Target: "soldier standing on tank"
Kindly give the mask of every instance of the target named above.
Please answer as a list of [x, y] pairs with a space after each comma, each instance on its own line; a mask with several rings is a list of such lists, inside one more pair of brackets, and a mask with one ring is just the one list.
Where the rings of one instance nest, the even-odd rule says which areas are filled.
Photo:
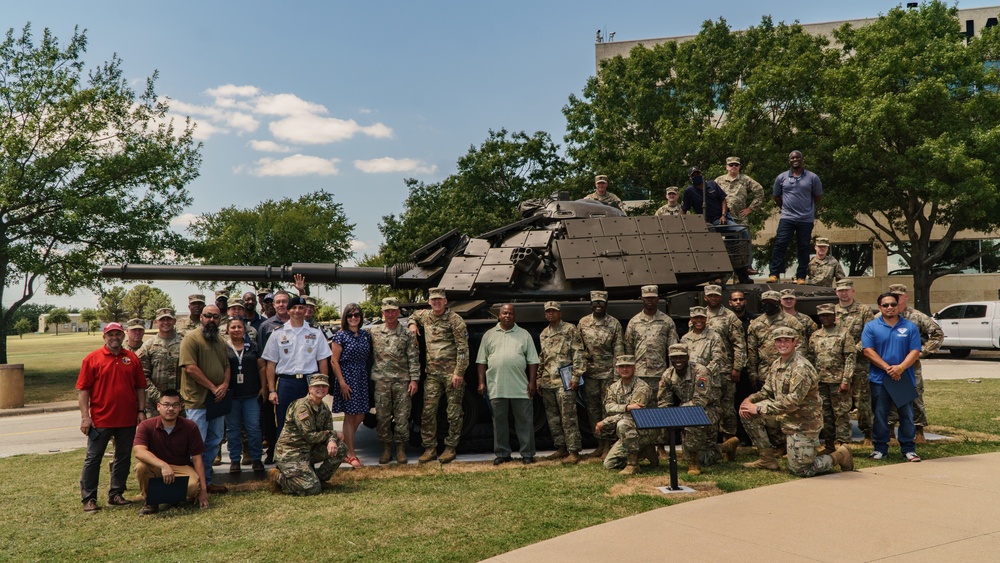
[[[739, 317], [732, 311], [722, 306], [722, 291], [719, 285], [705, 285], [704, 290], [704, 297], [707, 305], [708, 327], [722, 338], [725, 344], [728, 361], [730, 368], [728, 372], [724, 371], [720, 374], [721, 394], [719, 401], [720, 414], [719, 429], [725, 440], [736, 436], [738, 427], [735, 403], [736, 385], [746, 365], [746, 344], [745, 329]], [[733, 292], [739, 294], [742, 299], [743, 293]]]
[[190, 330], [200, 329], [201, 323], [201, 314], [205, 306], [205, 296], [202, 294], [193, 294], [188, 296], [188, 304], [190, 315], [181, 319], [177, 319], [175, 330], [182, 339]]
[[[584, 397], [587, 408], [589, 421], [594, 425], [605, 417], [603, 410], [605, 396], [608, 388], [613, 382], [615, 368], [614, 361], [616, 357], [624, 354], [624, 335], [620, 322], [615, 318], [607, 314], [607, 291], [592, 291], [590, 295], [592, 314], [586, 316], [580, 320], [577, 327], [580, 332], [584, 347], [586, 366], [585, 380], [587, 384], [583, 386]], [[603, 458], [610, 449], [612, 440], [599, 439], [598, 446], [590, 456]]]
[[[570, 323], [561, 320], [561, 310], [558, 302], [550, 301], [545, 303], [545, 317], [549, 324], [540, 335], [538, 386], [542, 396], [548, 424], [557, 451], [544, 459], [551, 460], [563, 459], [563, 463], [578, 463], [582, 441], [576, 409], [576, 393], [580, 378], [586, 370], [583, 343], [578, 329]], [[571, 372], [567, 386], [563, 379], [563, 371], [568, 367]]]
[[803, 339], [803, 348], [813, 333], [818, 329], [818, 325], [807, 314], [796, 311], [797, 297], [794, 289], [782, 289], [780, 292], [780, 299], [782, 311], [796, 318], [804, 328]]
[[430, 310], [419, 310], [409, 317], [408, 329], [419, 337], [421, 325], [425, 336], [426, 358], [423, 406], [421, 421], [421, 437], [424, 451], [418, 460], [421, 464], [437, 459], [437, 412], [442, 395], [446, 395], [447, 405], [448, 434], [445, 440], [445, 449], [438, 460], [443, 464], [454, 460], [461, 435], [463, 417], [462, 404], [465, 388], [465, 371], [469, 364], [469, 351], [467, 327], [461, 317], [448, 309], [445, 289], [432, 287], [429, 291]]
[[[889, 286], [889, 292], [896, 297], [898, 302], [897, 315], [916, 324], [920, 331], [922, 346], [920, 359], [938, 351], [943, 342], [944, 334], [940, 326], [930, 317], [920, 311], [908, 306], [907, 286], [900, 284], [894, 284]], [[923, 399], [924, 385], [921, 368], [921, 363], [918, 359], [913, 366], [918, 396], [913, 402], [913, 415], [915, 427], [915, 444], [925, 444], [924, 427], [928, 424], [925, 406]], [[889, 419], [890, 438], [894, 437], [894, 428], [898, 420], [898, 413], [894, 405], [889, 410]]]
[[819, 375], [819, 391], [822, 402], [823, 426], [820, 436], [827, 452], [833, 452], [836, 446], [851, 443], [850, 411], [851, 405], [851, 383], [853, 376], [857, 351], [853, 339], [845, 328], [837, 326], [835, 306], [827, 303], [817, 306], [817, 312], [823, 326], [813, 333], [810, 339], [808, 349], [808, 358], [813, 364]]
[[168, 308], [162, 308], [157, 310], [155, 321], [158, 331], [150, 340], [144, 342], [137, 353], [147, 382], [147, 396], [146, 407], [147, 417], [157, 416], [156, 406], [159, 401], [161, 391], [169, 389], [178, 389], [180, 385], [179, 349], [182, 338], [174, 329], [176, 321], [173, 310]]
[[808, 265], [808, 275], [807, 280], [809, 284], [829, 287], [834, 286], [836, 281], [847, 277], [839, 261], [831, 255], [828, 254], [830, 247], [829, 239], [820, 237], [816, 239], [815, 245], [816, 255], [811, 258]]
[[777, 327], [771, 337], [779, 355], [770, 368], [771, 375], [761, 389], [744, 400], [740, 409], [740, 415], [760, 454], [759, 461], [745, 464], [748, 468], [778, 470], [779, 466], [766, 427], [779, 424], [785, 439], [789, 472], [800, 477], [808, 477], [830, 471], [835, 464], [845, 471], [853, 471], [853, 459], [849, 449], [841, 445], [829, 455], [816, 455], [820, 430], [823, 426], [821, 401], [818, 388], [819, 376], [811, 363], [796, 351], [799, 334], [789, 327]]
[[681, 208], [679, 202], [679, 195], [680, 191], [678, 187], [672, 186], [665, 189], [666, 204], [657, 209], [654, 215], [661, 216], [681, 216]]
[[836, 284], [836, 292], [838, 299], [838, 303], [835, 308], [837, 319], [837, 325], [849, 333], [857, 350], [855, 364], [855, 369], [851, 383], [852, 400], [857, 412], [858, 426], [864, 436], [863, 446], [872, 447], [872, 434], [873, 414], [870, 388], [868, 380], [869, 362], [862, 352], [861, 339], [864, 326], [874, 318], [874, 314], [870, 307], [857, 303], [854, 299], [853, 281], [849, 279], [841, 279]]
[[597, 175], [595, 178], [595, 191], [587, 195], [582, 199], [597, 201], [616, 208], [624, 212], [624, 208], [622, 200], [614, 194], [608, 191], [608, 178], [604, 175]]
[[726, 194], [727, 206], [732, 216], [733, 222], [740, 225], [747, 225], [747, 218], [751, 213], [759, 210], [765, 201], [764, 191], [762, 186], [752, 178], [741, 172], [742, 165], [739, 157], [731, 156], [726, 159], [727, 172], [714, 180], [723, 190]]
[[392, 459], [392, 441], [396, 443], [395, 461], [400, 464], [407, 463], [405, 445], [409, 435], [408, 426], [411, 410], [411, 397], [417, 392], [420, 377], [419, 348], [416, 336], [399, 323], [400, 310], [398, 298], [388, 297], [382, 300], [382, 314], [384, 322], [368, 329], [372, 339], [374, 362], [370, 376], [374, 383], [375, 404], [378, 421], [376, 430], [378, 438], [382, 445], [382, 453], [379, 459], [379, 464], [388, 464]]
[[[604, 467], [608, 469], [621, 469], [619, 474], [630, 475], [639, 473], [639, 456], [643, 446], [642, 442], [649, 438], [645, 435], [641, 437], [636, 427], [630, 411], [634, 409], [643, 408], [653, 403], [653, 393], [647, 384], [635, 376], [636, 363], [633, 356], [626, 354], [617, 357], [615, 364], [619, 379], [610, 386], [605, 398], [605, 411], [608, 415], [595, 426], [595, 434], [603, 439], [615, 441], [604, 460]], [[654, 454], [651, 459], [657, 460]]]

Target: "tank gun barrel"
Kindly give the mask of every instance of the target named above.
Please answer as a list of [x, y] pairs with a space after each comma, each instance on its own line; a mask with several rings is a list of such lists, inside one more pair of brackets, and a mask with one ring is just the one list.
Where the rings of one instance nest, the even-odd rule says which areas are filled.
[[399, 264], [383, 267], [347, 267], [334, 264], [294, 263], [290, 266], [227, 266], [209, 265], [191, 266], [169, 265], [127, 264], [103, 267], [100, 274], [104, 277], [131, 280], [213, 281], [268, 282], [292, 282], [294, 274], [303, 274], [309, 283], [352, 284], [382, 284], [394, 287], [418, 287], [420, 283], [414, 284], [398, 278], [414, 266], [410, 264]]

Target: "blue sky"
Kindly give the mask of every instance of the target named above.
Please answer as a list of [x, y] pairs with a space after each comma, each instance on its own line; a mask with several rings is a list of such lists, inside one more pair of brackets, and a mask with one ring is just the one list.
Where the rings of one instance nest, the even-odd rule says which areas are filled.
[[[188, 186], [194, 202], [177, 223], [180, 229], [192, 216], [229, 206], [250, 207], [268, 198], [294, 197], [322, 188], [334, 193], [355, 226], [357, 254], [375, 252], [381, 240], [377, 225], [382, 215], [401, 212], [407, 176], [434, 183], [454, 172], [456, 159], [486, 138], [489, 129], [548, 131], [560, 145], [566, 128], [561, 109], [595, 72], [594, 43], [596, 30], [614, 31], [618, 41], [696, 33], [704, 20], [724, 17], [735, 30], [756, 24], [765, 13], [780, 21], [810, 23], [871, 17], [897, 4], [890, 2], [843, 0], [839, 2], [654, 1], [492, 2], [222, 2], [177, 0], [172, 2], [58, 1], [8, 3], [4, 10], [4, 25], [18, 30], [30, 20], [37, 38], [48, 27], [65, 44], [76, 25], [88, 31], [87, 63], [94, 65], [118, 53], [127, 77], [140, 89], [146, 77], [158, 70], [157, 94], [171, 98], [173, 113], [194, 118], [203, 147], [201, 176]], [[97, 298], [88, 292], [68, 297], [39, 295], [35, 301], [63, 306], [95, 307]], [[171, 295], [180, 310], [193, 287], [182, 283], [156, 283]], [[360, 288], [344, 287], [343, 300], [362, 299]], [[961, 9], [999, 4], [994, 1], [961, 3]], [[338, 292], [325, 295], [339, 302]]]

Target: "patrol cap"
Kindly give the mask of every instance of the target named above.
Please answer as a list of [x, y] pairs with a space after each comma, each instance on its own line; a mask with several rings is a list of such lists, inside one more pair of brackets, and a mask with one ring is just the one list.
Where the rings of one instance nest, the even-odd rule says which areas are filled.
[[780, 300], [780, 296], [779, 292], [773, 290], [769, 290], [761, 293], [761, 300], [769, 300], [778, 301]]
[[398, 298], [393, 297], [387, 297], [382, 299], [381, 306], [381, 310], [400, 310]]
[[192, 294], [188, 296], [188, 303], [191, 304], [199, 302], [203, 304], [206, 303], [204, 294]]
[[309, 376], [308, 385], [311, 386], [325, 386], [329, 387], [329, 379], [327, 375], [320, 373], [316, 373]]
[[245, 306], [240, 296], [236, 295], [229, 298], [227, 302], [227, 309], [230, 308], [237, 307], [241, 308], [245, 310]]
[[274, 297], [273, 293], [268, 293], [263, 297], [262, 301], [266, 303], [268, 302], [272, 302], [274, 301]]
[[445, 290], [442, 288], [431, 288], [429, 291], [428, 301], [439, 298], [443, 299], [446, 298]]
[[658, 286], [654, 285], [646, 285], [641, 287], [641, 297], [658, 297], [659, 295]]
[[544, 310], [547, 311], [552, 310], [561, 311], [561, 307], [559, 303], [555, 301], [549, 301], [544, 304]]
[[907, 294], [907, 286], [903, 284], [891, 284], [888, 289], [889, 293], [896, 294]]
[[217, 290], [216, 292], [215, 290], [215, 295], [216, 299], [223, 298], [224, 298], [228, 301], [229, 298], [228, 293], [226, 290]]
[[679, 188], [675, 186], [673, 186], [666, 188], [665, 193], [665, 194], [669, 194], [674, 193], [672, 194], [677, 194], [681, 193]]
[[673, 356], [688, 356], [689, 352], [688, 347], [684, 344], [677, 343], [669, 346], [668, 351], [668, 357]]
[[825, 303], [817, 306], [817, 315], [830, 314], [834, 314], [836, 313], [834, 305], [829, 303]]
[[830, 246], [830, 243], [828, 238], [820, 237], [816, 239], [815, 246], [826, 246], [826, 247]]
[[158, 321], [162, 319], [167, 318], [175, 319], [175, 313], [173, 309], [169, 308], [161, 308], [156, 311], [155, 321]]
[[854, 281], [850, 279], [845, 278], [840, 280], [836, 281], [836, 289], [844, 289], [853, 288]]
[[689, 177], [695, 174], [696, 173], [701, 173], [700, 167], [696, 166], [692, 166], [689, 170], [688, 175], [690, 176]]
[[733, 156], [731, 156], [726, 159], [726, 164], [741, 164], [741, 161], [739, 157]]
[[605, 175], [596, 175], [595, 178], [595, 184], [603, 182], [604, 183], [608, 183], [608, 177]]
[[261, 288], [256, 290], [256, 293], [258, 297], [262, 297], [267, 295], [273, 293], [271, 289], [267, 288]]
[[707, 317], [707, 311], [706, 307], [699, 306], [689, 307], [689, 316], [693, 318], [694, 317]]
[[600, 301], [607, 302], [608, 298], [608, 293], [605, 291], [590, 291], [590, 300], [593, 302]]
[[138, 318], [134, 318], [129, 320], [126, 326], [128, 330], [131, 330], [137, 328], [145, 329], [145, 320]]
[[124, 333], [124, 328], [120, 323], [116, 322], [112, 322], [105, 325], [103, 330], [103, 334], [107, 334], [108, 332], [115, 331], [120, 331]]
[[782, 289], [780, 292], [780, 296], [782, 299], [787, 298], [796, 298], [796, 295], [794, 290], [793, 289], [789, 289], [785, 288], [787, 289]]
[[317, 306], [316, 301], [314, 297], [308, 296], [304, 296], [303, 298], [307, 306]]
[[305, 300], [302, 297], [296, 296], [289, 298], [288, 306], [288, 310], [296, 306], [305, 306], [306, 304]]
[[703, 287], [704, 295], [722, 295], [722, 288], [718, 285], [710, 284]]
[[776, 340], [780, 338], [798, 338], [799, 336], [798, 332], [791, 328], [782, 326], [783, 327], [778, 327], [772, 330], [771, 334], [772, 340]]
[[634, 355], [618, 355], [615, 360], [615, 367], [624, 366], [633, 366], [636, 364]]

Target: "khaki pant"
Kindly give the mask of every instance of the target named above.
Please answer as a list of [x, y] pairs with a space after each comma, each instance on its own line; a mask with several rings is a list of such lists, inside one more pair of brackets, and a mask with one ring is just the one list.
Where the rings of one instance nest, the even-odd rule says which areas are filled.
[[[148, 487], [149, 480], [153, 478], [162, 478], [162, 471], [160, 467], [156, 466], [152, 466], [137, 460], [135, 468], [135, 475], [138, 482], [140, 496], [145, 500]], [[189, 477], [187, 491], [187, 499], [192, 500], [196, 499], [200, 493], [200, 480], [193, 466], [186, 466], [170, 465], [176, 477], [186, 476]]]

